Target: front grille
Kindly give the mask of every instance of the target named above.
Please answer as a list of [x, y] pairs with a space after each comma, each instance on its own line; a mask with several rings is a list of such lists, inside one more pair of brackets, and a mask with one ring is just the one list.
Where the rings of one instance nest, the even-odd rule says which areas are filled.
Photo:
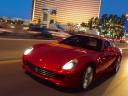
[[58, 75], [52, 72], [38, 67], [34, 65], [27, 61], [23, 62], [34, 72], [46, 77], [58, 79], [63, 79], [63, 76], [62, 75]]

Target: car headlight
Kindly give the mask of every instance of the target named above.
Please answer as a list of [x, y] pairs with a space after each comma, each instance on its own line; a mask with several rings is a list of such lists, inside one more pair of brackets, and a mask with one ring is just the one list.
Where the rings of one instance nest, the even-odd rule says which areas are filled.
[[121, 48], [119, 48], [119, 49], [122, 55], [122, 51], [123, 52]]
[[72, 69], [75, 65], [76, 64], [79, 62], [75, 59], [76, 60], [71, 60], [65, 64], [62, 68], [62, 69], [67, 70], [68, 70]]
[[125, 42], [128, 43], [128, 40]]
[[25, 50], [24, 55], [27, 55], [31, 53], [33, 49], [34, 48], [30, 48]]

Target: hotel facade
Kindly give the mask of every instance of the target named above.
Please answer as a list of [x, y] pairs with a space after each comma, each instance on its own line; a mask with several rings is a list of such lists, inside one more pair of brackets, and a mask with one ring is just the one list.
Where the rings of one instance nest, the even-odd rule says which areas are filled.
[[43, 24], [48, 26], [50, 24], [48, 23], [55, 22], [59, 22], [61, 24], [65, 24], [70, 23], [75, 24], [79, 24], [83, 22], [88, 22], [88, 20], [92, 17], [99, 17], [101, 2], [101, 0], [33, 0], [32, 15], [32, 23], [37, 23], [41, 22]]

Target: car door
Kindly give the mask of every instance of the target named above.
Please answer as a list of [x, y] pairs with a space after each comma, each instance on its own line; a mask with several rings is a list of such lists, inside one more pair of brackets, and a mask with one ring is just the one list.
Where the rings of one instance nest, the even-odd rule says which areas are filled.
[[104, 41], [103, 48], [103, 49], [99, 58], [99, 72], [101, 72], [108, 68], [114, 61], [116, 58], [113, 46], [111, 44], [109, 41]]

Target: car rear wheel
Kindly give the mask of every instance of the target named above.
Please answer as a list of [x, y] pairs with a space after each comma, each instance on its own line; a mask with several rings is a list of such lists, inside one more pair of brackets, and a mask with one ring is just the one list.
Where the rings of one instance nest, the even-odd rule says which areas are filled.
[[115, 62], [114, 69], [114, 73], [117, 73], [120, 67], [121, 57], [122, 56], [118, 56], [118, 57]]
[[82, 89], [86, 90], [92, 82], [93, 80], [94, 73], [93, 68], [94, 67], [88, 66], [85, 71], [83, 76], [82, 85]]

